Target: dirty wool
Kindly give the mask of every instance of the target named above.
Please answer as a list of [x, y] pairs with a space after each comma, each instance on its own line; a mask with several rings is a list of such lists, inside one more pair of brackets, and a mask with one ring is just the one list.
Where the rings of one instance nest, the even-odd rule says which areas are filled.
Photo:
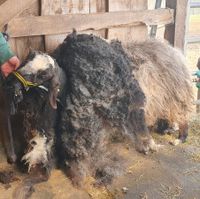
[[155, 144], [149, 134], [145, 121], [144, 114], [145, 96], [138, 83], [131, 73], [132, 70], [136, 69], [136, 65], [131, 60], [124, 51], [120, 42], [116, 41], [111, 42], [110, 44], [96, 36], [83, 34], [79, 35], [73, 33], [64, 40], [64, 42], [54, 51], [54, 57], [60, 66], [65, 72], [67, 77], [66, 100], [66, 104], [64, 108], [61, 112], [61, 117], [58, 130], [61, 134], [60, 138], [62, 147], [59, 151], [63, 153], [61, 158], [64, 162], [68, 176], [75, 182], [80, 182], [80, 179], [89, 174], [104, 181], [111, 181], [112, 177], [117, 174], [120, 167], [119, 158], [116, 153], [111, 152], [110, 147], [116, 137], [120, 137], [121, 142], [125, 136], [134, 143], [134, 138], [141, 151], [147, 151], [152, 148]]

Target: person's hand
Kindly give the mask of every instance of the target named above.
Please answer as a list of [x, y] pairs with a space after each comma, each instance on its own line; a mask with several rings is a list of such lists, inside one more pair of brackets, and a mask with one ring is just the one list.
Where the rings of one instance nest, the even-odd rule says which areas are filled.
[[12, 57], [7, 61], [3, 64], [1, 66], [1, 70], [2, 74], [6, 77], [12, 72], [16, 70], [19, 66], [20, 64], [20, 60], [16, 57], [18, 56], [14, 56]]

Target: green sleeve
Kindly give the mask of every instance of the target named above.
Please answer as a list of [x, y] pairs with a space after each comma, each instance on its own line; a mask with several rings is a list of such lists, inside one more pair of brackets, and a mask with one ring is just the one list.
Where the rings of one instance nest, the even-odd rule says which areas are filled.
[[11, 50], [8, 44], [4, 38], [2, 33], [0, 33], [0, 65], [1, 65], [11, 58], [12, 56], [13, 58], [14, 54]]

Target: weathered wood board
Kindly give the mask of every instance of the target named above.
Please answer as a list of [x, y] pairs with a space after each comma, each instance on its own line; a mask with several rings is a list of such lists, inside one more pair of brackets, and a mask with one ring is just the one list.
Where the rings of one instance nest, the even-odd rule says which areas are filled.
[[20, 14], [21, 12], [32, 4], [36, 2], [38, 0], [24, 0], [26, 1], [20, 0], [8, 0], [6, 1], [1, 1], [3, 2], [0, 7], [0, 28], [6, 24], [13, 18]]
[[[106, 10], [106, 0], [73, 0], [69, 1], [63, 0], [57, 0], [53, 1], [49, 0], [42, 0], [42, 15], [50, 15], [69, 14], [73, 14], [77, 13], [82, 14], [92, 13], [101, 12], [105, 12]], [[63, 41], [67, 34], [61, 34], [57, 35], [45, 36], [45, 48], [47, 52], [51, 52]], [[101, 30], [103, 31], [96, 31], [92, 33], [94, 33], [103, 37], [105, 37], [105, 30]], [[87, 31], [87, 33], [91, 33], [91, 31]], [[80, 26], [81, 25], [81, 21], [79, 21]], [[70, 28], [70, 31], [72, 31], [72, 28]], [[68, 25], [67, 23], [66, 26]]]
[[[77, 13], [89, 13], [89, 0], [72, 0], [68, 1], [64, 0], [53, 0], [55, 1], [47, 0], [42, 0], [42, 13], [40, 14], [45, 15], [52, 15], [67, 14], [72, 13], [70, 14]], [[45, 36], [45, 49], [47, 52], [51, 52], [63, 41], [66, 36], [66, 34], [59, 34], [61, 35], [57, 35]]]
[[164, 36], [171, 44], [180, 49], [184, 52], [185, 50], [186, 39], [186, 35], [188, 31], [188, 26], [187, 28], [188, 20], [189, 4], [189, 0], [166, 0], [166, 6], [175, 10], [175, 23], [166, 27], [165, 34]]
[[[139, 24], [141, 25], [131, 27], [123, 28], [119, 28], [109, 29], [108, 34], [108, 38], [111, 39], [116, 39], [116, 38], [126, 43], [126, 42], [138, 40], [139, 41], [146, 39], [147, 37], [148, 32], [147, 27], [145, 24]], [[109, 12], [114, 11], [131, 11], [129, 10], [136, 11], [143, 10], [147, 9], [148, 4], [147, 0], [117, 0], [119, 1], [113, 0], [109, 0]]]
[[[43, 37], [41, 36], [36, 36], [32, 37], [27, 37], [11, 38], [9, 41], [11, 48], [16, 54], [20, 59], [22, 61], [23, 61], [31, 49], [33, 49], [43, 51], [44, 49], [44, 44]], [[40, 13], [40, 7], [39, 0], [35, 1], [34, 0], [30, 7], [24, 10], [19, 16], [20, 17], [34, 16], [38, 16]], [[21, 27], [16, 27], [19, 28]]]
[[77, 31], [98, 30], [105, 28], [120, 27], [131, 27], [136, 24], [144, 23], [147, 25], [152, 25], [167, 24], [173, 22], [173, 10], [167, 9], [158, 9], [156, 10], [130, 11], [112, 12], [101, 13], [79, 14], [55, 15], [44, 16], [28, 17], [23, 17], [14, 19], [10, 22], [8, 27], [12, 37], [16, 37], [32, 35], [47, 35], [56, 34], [67, 33], [71, 32], [74, 27]]

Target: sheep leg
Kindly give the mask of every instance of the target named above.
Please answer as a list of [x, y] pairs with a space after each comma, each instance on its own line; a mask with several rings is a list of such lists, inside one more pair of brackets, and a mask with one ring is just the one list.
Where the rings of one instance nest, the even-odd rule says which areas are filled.
[[34, 186], [35, 184], [43, 182], [48, 180], [49, 178], [49, 170], [44, 167], [42, 166], [44, 165], [38, 165], [31, 169], [31, 170], [28, 177], [25, 178], [19, 186], [15, 189], [13, 194], [13, 198], [18, 199], [25, 199], [29, 198], [32, 194], [34, 190]]
[[155, 143], [149, 132], [148, 128], [147, 128], [145, 120], [145, 116], [144, 109], [142, 108], [138, 109], [136, 109], [131, 112], [130, 116], [132, 127], [134, 130], [136, 137], [136, 149], [140, 152], [142, 152], [146, 154], [150, 151], [157, 151], [160, 146], [160, 145], [155, 144]]
[[17, 157], [15, 153], [13, 137], [12, 132], [10, 118], [7, 114], [3, 120], [4, 120], [3, 127], [4, 125], [4, 127], [2, 131], [3, 133], [3, 140], [5, 148], [5, 149], [7, 156], [7, 162], [12, 164], [16, 162]]
[[45, 181], [47, 181], [49, 177], [51, 166], [50, 168], [51, 152], [53, 143], [53, 139], [52, 139], [42, 133], [36, 130], [32, 130], [27, 134], [28, 144], [26, 152], [22, 159], [28, 166], [28, 171], [29, 175], [23, 181], [16, 189], [14, 192], [13, 198], [20, 199], [25, 199], [29, 197], [32, 193], [34, 189], [33, 186], [38, 183]]
[[28, 166], [28, 172], [30, 173], [35, 167], [36, 169], [38, 165], [43, 165], [43, 167], [48, 168], [49, 168], [50, 161], [52, 153], [53, 138], [47, 136], [43, 133], [40, 132], [36, 130], [34, 130], [28, 135], [32, 134], [32, 138], [28, 140], [28, 146], [25, 154], [22, 158], [22, 162], [23, 160]]
[[8, 103], [6, 99], [5, 100], [6, 94], [6, 92], [2, 89], [4, 88], [0, 87], [0, 99], [1, 97], [0, 104], [1, 104], [0, 111], [0, 119], [2, 122], [1, 126], [2, 130], [3, 142], [5, 149], [7, 157], [7, 161], [10, 163], [15, 163], [15, 162], [17, 158], [15, 152], [15, 150], [14, 145], [12, 132], [11, 125], [9, 110]]
[[81, 184], [83, 181], [83, 175], [81, 171], [79, 163], [75, 160], [73, 161], [71, 161], [66, 164], [66, 174], [70, 179], [73, 185], [77, 187], [81, 187], [82, 184]]
[[189, 130], [188, 124], [186, 121], [185, 123], [179, 124], [179, 139], [183, 142], [185, 142], [187, 138], [188, 134], [188, 128]]
[[164, 135], [170, 131], [171, 129], [169, 125], [169, 121], [165, 119], [158, 119], [158, 122], [157, 120], [155, 127], [156, 125], [156, 129], [155, 129], [157, 133], [162, 134], [160, 135]]
[[171, 144], [175, 146], [181, 143], [187, 142], [186, 141], [188, 134], [188, 128], [189, 130], [188, 123], [186, 122], [182, 122], [184, 123], [180, 123], [179, 126], [179, 134], [178, 139], [174, 140]]

